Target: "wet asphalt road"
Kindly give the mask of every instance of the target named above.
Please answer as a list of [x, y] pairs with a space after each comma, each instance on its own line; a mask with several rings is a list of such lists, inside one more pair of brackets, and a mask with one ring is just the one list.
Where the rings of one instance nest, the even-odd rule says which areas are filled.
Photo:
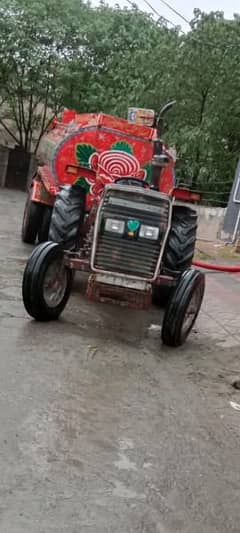
[[187, 344], [180, 349], [172, 350], [161, 347], [157, 326], [161, 324], [161, 317], [157, 308], [147, 312], [136, 312], [102, 304], [96, 305], [86, 300], [82, 280], [76, 279], [74, 291], [62, 318], [58, 323], [38, 324], [30, 320], [23, 307], [21, 299], [21, 281], [24, 262], [32, 249], [20, 242], [20, 228], [24, 197], [22, 193], [0, 190], [0, 476], [0, 533], [240, 533], [240, 412], [235, 404], [240, 404], [240, 393], [232, 388], [231, 382], [240, 376], [240, 277], [212, 273], [207, 276], [207, 291], [202, 313]]

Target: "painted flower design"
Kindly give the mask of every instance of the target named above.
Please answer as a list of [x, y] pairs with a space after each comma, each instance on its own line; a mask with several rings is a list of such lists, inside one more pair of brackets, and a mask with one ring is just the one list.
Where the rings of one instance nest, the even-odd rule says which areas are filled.
[[146, 171], [141, 168], [138, 160], [132, 155], [123, 151], [117, 150], [108, 150], [99, 154], [97, 153], [92, 154], [89, 160], [89, 167], [96, 172], [96, 181], [91, 187], [91, 193], [96, 196], [100, 196], [106, 184], [113, 183], [117, 178], [127, 176], [137, 177], [140, 179], [144, 179], [146, 175]]
[[140, 179], [144, 179], [146, 174], [145, 170], [141, 169], [139, 162], [133, 155], [120, 150], [108, 150], [99, 154], [96, 152], [92, 154], [89, 160], [90, 167], [97, 172], [99, 176], [103, 177], [107, 182], [112, 182], [119, 177], [124, 176], [139, 177]]
[[100, 153], [97, 152], [92, 145], [78, 145], [76, 151], [76, 158], [81, 165], [88, 169], [89, 174], [85, 179], [88, 192], [96, 197], [100, 196], [106, 184], [113, 183], [117, 178], [129, 176], [141, 179], [145, 179], [147, 175], [147, 170], [141, 168], [139, 162], [131, 152], [131, 145], [123, 141], [122, 142], [116, 143], [111, 150], [107, 150]]

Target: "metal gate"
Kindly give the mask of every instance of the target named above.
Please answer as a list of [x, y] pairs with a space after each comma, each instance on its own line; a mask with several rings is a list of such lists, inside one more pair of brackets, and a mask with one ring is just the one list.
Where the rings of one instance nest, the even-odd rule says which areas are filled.
[[19, 147], [17, 147], [10, 151], [9, 155], [8, 164], [5, 183], [5, 187], [10, 188], [21, 190], [25, 191], [26, 189], [28, 172], [30, 160], [31, 156]]

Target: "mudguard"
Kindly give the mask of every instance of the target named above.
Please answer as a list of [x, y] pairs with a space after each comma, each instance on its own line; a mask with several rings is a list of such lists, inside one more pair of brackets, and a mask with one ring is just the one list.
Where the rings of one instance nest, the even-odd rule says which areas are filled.
[[32, 201], [46, 205], [52, 206], [54, 204], [56, 195], [59, 190], [59, 188], [56, 184], [47, 166], [43, 166], [38, 168], [37, 173], [33, 179], [31, 186], [32, 190], [31, 197]]

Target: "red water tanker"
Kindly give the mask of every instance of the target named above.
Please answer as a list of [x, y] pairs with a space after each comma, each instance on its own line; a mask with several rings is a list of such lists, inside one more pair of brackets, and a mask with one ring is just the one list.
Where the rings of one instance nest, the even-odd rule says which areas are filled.
[[[174, 171], [175, 159], [170, 150], [160, 141], [158, 133], [160, 119], [150, 110], [138, 110], [129, 111], [129, 120], [98, 113], [79, 114], [75, 111], [65, 110], [59, 120], [55, 118], [49, 130], [42, 139], [39, 151], [39, 165], [36, 173], [31, 182], [25, 207], [22, 228], [22, 241], [29, 243], [39, 242], [47, 240], [50, 221], [55, 198], [61, 186], [77, 184], [87, 192], [86, 206], [89, 211], [94, 198], [99, 198], [105, 185], [114, 182], [120, 177], [129, 176], [142, 180], [149, 184], [153, 181], [157, 182], [157, 188], [162, 192], [169, 194], [174, 190]], [[185, 199], [186, 195], [194, 197], [192, 193], [181, 192]], [[159, 155], [161, 160], [159, 164]]]

